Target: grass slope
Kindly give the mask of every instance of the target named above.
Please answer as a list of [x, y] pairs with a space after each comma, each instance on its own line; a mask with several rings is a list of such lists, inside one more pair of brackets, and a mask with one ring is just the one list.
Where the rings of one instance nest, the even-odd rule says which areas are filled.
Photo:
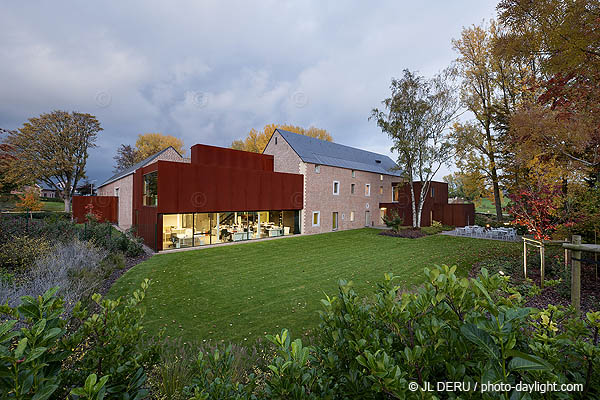
[[131, 269], [114, 285], [108, 295], [113, 297], [126, 294], [137, 288], [144, 277], [152, 280], [145, 302], [147, 312], [145, 323], [148, 330], [154, 334], [163, 326], [168, 336], [190, 340], [221, 340], [238, 342], [251, 341], [267, 332], [274, 333], [285, 327], [294, 335], [299, 335], [317, 326], [321, 299], [336, 292], [338, 279], [352, 280], [358, 293], [370, 293], [386, 272], [392, 272], [401, 277], [399, 283], [405, 287], [413, 287], [423, 282], [423, 268], [435, 264], [458, 264], [460, 273], [466, 274], [475, 261], [519, 251], [519, 245], [512, 243], [437, 235], [414, 239], [407, 239], [379, 236], [376, 229], [355, 230], [258, 242], [175, 253], [157, 255]]

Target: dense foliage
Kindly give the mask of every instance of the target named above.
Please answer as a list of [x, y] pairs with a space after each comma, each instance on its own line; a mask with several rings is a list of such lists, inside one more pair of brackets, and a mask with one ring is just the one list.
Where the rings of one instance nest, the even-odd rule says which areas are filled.
[[[463, 398], [538, 398], [538, 393], [497, 392], [474, 389], [476, 383], [520, 383], [548, 382], [581, 384], [581, 390], [574, 392], [547, 392], [544, 398], [593, 398], [600, 395], [599, 340], [600, 312], [590, 312], [580, 319], [573, 316], [569, 310], [553, 306], [540, 310], [523, 307], [525, 297], [508, 284], [510, 278], [498, 274], [490, 275], [484, 269], [476, 279], [456, 277], [455, 267], [443, 266], [424, 271], [429, 281], [415, 292], [404, 292], [394, 284], [395, 277], [388, 274], [372, 296], [366, 299], [354, 292], [351, 283], [340, 281], [339, 292], [322, 300], [321, 323], [310, 346], [299, 339], [292, 340], [287, 330], [266, 337], [273, 345], [272, 351], [260, 355], [267, 363], [248, 363], [247, 355], [231, 346], [202, 347], [195, 362], [185, 362], [177, 372], [169, 374], [162, 365], [154, 381], [147, 381], [146, 376], [161, 360], [157, 341], [147, 341], [141, 321], [144, 314], [141, 304], [148, 282], [126, 299], [106, 300], [93, 296], [98, 310], [90, 315], [78, 306], [70, 324], [61, 318], [63, 303], [52, 290], [37, 298], [25, 297], [18, 308], [3, 307], [2, 311], [10, 318], [0, 326], [0, 383], [2, 390], [15, 398], [30, 399], [35, 391], [48, 396], [69, 393], [75, 398], [142, 398], [150, 394], [157, 398], [169, 387], [169, 398], [297, 399], [344, 398], [378, 399], [391, 398], [432, 398], [459, 395]], [[436, 391], [436, 382], [462, 382], [472, 390], [458, 392]], [[72, 333], [67, 333], [72, 326], [79, 327]]]
[[[148, 393], [143, 387], [146, 380], [145, 367], [153, 363], [158, 353], [155, 345], [142, 346], [143, 333], [140, 323], [144, 311], [139, 305], [149, 284], [144, 282], [141, 289], [125, 300], [102, 300], [98, 294], [94, 296], [98, 312], [91, 313], [77, 305], [73, 313], [75, 319], [70, 322], [63, 318], [64, 312], [63, 301], [55, 295], [58, 288], [52, 289], [37, 297], [25, 296], [21, 298], [21, 304], [14, 309], [6, 305], [0, 309], [5, 321], [0, 326], [0, 392], [4, 398], [41, 400], [51, 398], [63, 398], [70, 392], [77, 398], [142, 399]], [[97, 375], [102, 376], [97, 385], [94, 381]]]

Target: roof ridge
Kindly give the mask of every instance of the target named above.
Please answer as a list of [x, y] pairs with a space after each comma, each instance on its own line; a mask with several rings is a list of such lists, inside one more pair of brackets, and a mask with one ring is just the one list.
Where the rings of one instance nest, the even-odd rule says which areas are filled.
[[171, 144], [163, 149], [154, 154], [135, 164], [130, 167], [118, 172], [109, 178], [104, 182], [98, 186], [98, 188], [113, 182], [130, 174], [134, 172], [138, 169], [148, 164], [149, 163], [161, 154], [171, 148], [181, 157], [183, 157]]
[[396, 163], [387, 155], [346, 145], [328, 141], [292, 132], [277, 128], [280, 134], [302, 161], [307, 162], [332, 166], [349, 169], [363, 170], [368, 172], [398, 176], [400, 175], [399, 169]]

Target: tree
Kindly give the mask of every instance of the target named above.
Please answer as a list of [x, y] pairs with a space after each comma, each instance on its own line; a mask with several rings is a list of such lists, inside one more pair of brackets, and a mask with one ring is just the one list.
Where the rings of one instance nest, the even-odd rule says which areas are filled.
[[183, 140], [170, 135], [164, 135], [160, 133], [139, 134], [136, 142], [135, 147], [128, 144], [121, 144], [117, 150], [117, 154], [112, 158], [116, 161], [112, 172], [116, 173], [124, 170], [170, 146], [171, 146], [183, 156], [185, 153]]
[[328, 141], [333, 141], [331, 135], [324, 129], [313, 127], [312, 126], [307, 129], [299, 126], [280, 124], [266, 124], [261, 132], [251, 128], [246, 138], [240, 140], [236, 140], [232, 142], [231, 148], [246, 151], [258, 153], [262, 153], [269, 141], [273, 133], [276, 129], [280, 129], [308, 136]]
[[14, 148], [15, 158], [10, 161], [9, 172], [12, 181], [31, 183], [40, 181], [57, 190], [64, 201], [65, 212], [71, 212], [71, 199], [80, 180], [85, 177], [85, 170], [89, 149], [95, 147], [95, 142], [97, 135], [102, 129], [97, 119], [93, 115], [77, 112], [55, 111], [30, 119], [18, 131], [14, 131], [9, 134], [8, 143]]
[[485, 184], [485, 177], [478, 173], [466, 173], [461, 171], [457, 171], [452, 174], [443, 177], [444, 182], [448, 183], [448, 193], [450, 197], [462, 197], [471, 201], [475, 201], [485, 195], [487, 191]]
[[32, 220], [32, 212], [41, 210], [43, 208], [43, 204], [39, 198], [39, 193], [33, 187], [29, 187], [23, 194], [19, 195], [20, 201], [16, 203], [16, 209], [29, 212], [30, 218]]
[[10, 161], [14, 159], [14, 150], [10, 144], [6, 143], [6, 139], [10, 131], [0, 128], [0, 193], [8, 193], [16, 187], [9, 179], [8, 174], [10, 163]]
[[162, 150], [170, 146], [171, 146], [178, 152], [183, 155], [185, 154], [184, 144], [182, 140], [171, 135], [166, 135], [159, 133], [147, 133], [138, 135], [136, 142], [136, 148], [137, 162], [141, 161]]
[[[391, 150], [398, 153], [398, 165], [405, 177], [409, 180], [411, 192], [413, 223], [413, 227], [420, 227], [423, 207], [432, 179], [442, 165], [450, 160], [452, 150], [446, 131], [448, 126], [455, 117], [458, 109], [458, 102], [454, 95], [455, 89], [452, 85], [452, 74], [449, 69], [429, 80], [408, 70], [404, 70], [402, 79], [392, 79], [390, 87], [392, 96], [382, 101], [385, 111], [374, 108], [369, 119], [375, 120], [382, 131], [392, 139], [394, 144]], [[414, 183], [417, 179], [422, 183], [418, 205], [416, 201]]]
[[527, 75], [525, 63], [517, 60], [506, 60], [500, 51], [495, 51], [494, 45], [500, 34], [496, 23], [492, 21], [489, 25], [474, 26], [463, 29], [460, 39], [453, 41], [453, 46], [459, 55], [455, 62], [462, 78], [461, 99], [462, 105], [474, 115], [474, 120], [463, 123], [456, 123], [453, 128], [452, 139], [456, 153], [457, 163], [462, 171], [472, 174], [477, 173], [484, 175], [492, 188], [497, 220], [502, 220], [502, 208], [500, 196], [500, 179], [498, 162], [501, 156], [502, 145], [498, 136], [507, 129], [506, 125], [523, 92], [521, 82]]
[[121, 144], [117, 151], [117, 155], [112, 158], [115, 160], [115, 165], [113, 171], [115, 173], [122, 171], [131, 167], [137, 163], [139, 159], [137, 149], [131, 145]]
[[[511, 43], [512, 53], [527, 56], [538, 56], [542, 78], [529, 85], [540, 91], [533, 102], [526, 104], [519, 112], [520, 126], [529, 126], [533, 132], [532, 141], [540, 143], [585, 169], [592, 175], [600, 177], [600, 4], [596, 1], [580, 1], [550, 0], [544, 1], [502, 0], [497, 7], [500, 21], [508, 32], [504, 42]], [[538, 119], [531, 118], [528, 124], [522, 123], [528, 114], [537, 114]], [[551, 119], [557, 123], [551, 130], [547, 129]], [[516, 131], [516, 143], [523, 133]]]
[[85, 179], [85, 180], [82, 184], [77, 187], [77, 191], [80, 195], [87, 196], [91, 196], [96, 194], [96, 188], [94, 188], [94, 183], [88, 179]]

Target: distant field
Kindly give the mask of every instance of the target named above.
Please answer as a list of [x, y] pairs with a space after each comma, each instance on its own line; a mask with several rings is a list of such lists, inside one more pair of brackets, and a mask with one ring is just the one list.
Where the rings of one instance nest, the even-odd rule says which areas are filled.
[[[479, 213], [488, 213], [495, 214], [496, 212], [494, 203], [485, 197], [478, 202], [477, 201], [475, 207], [476, 207], [475, 211]], [[503, 214], [507, 213], [506, 212], [506, 207], [509, 201], [507, 198], [503, 198], [502, 201]]]
[[[19, 200], [17, 195], [8, 194], [0, 195], [0, 211], [16, 211], [16, 204]], [[60, 212], [64, 211], [64, 202], [59, 199], [48, 199], [42, 198], [43, 207], [42, 211]]]

